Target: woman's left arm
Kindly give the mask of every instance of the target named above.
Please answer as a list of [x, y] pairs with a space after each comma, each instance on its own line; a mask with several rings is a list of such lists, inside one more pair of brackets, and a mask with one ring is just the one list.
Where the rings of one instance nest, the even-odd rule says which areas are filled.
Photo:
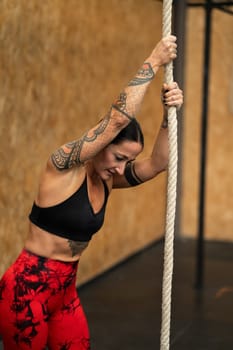
[[176, 107], [178, 111], [183, 103], [183, 93], [176, 82], [174, 82], [168, 85], [164, 83], [162, 90], [162, 100], [164, 108], [163, 118], [160, 129], [155, 140], [150, 157], [135, 161], [127, 164], [124, 176], [120, 179], [116, 179], [113, 183], [113, 187], [124, 187], [135, 186], [147, 181], [153, 178], [166, 169], [168, 164], [169, 151], [168, 138], [168, 122], [167, 118], [168, 114], [168, 107]]

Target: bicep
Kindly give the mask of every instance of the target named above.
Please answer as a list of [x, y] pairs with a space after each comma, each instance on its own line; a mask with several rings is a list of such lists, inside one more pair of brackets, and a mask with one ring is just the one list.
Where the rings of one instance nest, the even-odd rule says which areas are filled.
[[113, 188], [121, 188], [134, 187], [152, 179], [158, 175], [162, 170], [156, 167], [153, 163], [152, 159], [150, 158], [145, 158], [147, 159], [138, 160], [131, 162], [129, 162], [126, 166], [125, 170], [124, 175], [117, 175], [119, 174], [114, 175], [113, 180]]
[[66, 144], [62, 146], [56, 150], [51, 154], [50, 161], [53, 166], [58, 170], [64, 170], [72, 168], [75, 165], [81, 164], [80, 157], [80, 152], [82, 144], [82, 139], [74, 141], [73, 141]]
[[[89, 130], [80, 138], [74, 141], [68, 143], [62, 146], [54, 152], [51, 156], [51, 160], [56, 169], [59, 170], [69, 169], [74, 166], [81, 165], [86, 161], [93, 158], [97, 154], [112, 141], [112, 140], [120, 131], [125, 126], [126, 120], [119, 122], [115, 112], [113, 111], [104, 118], [94, 127]], [[127, 119], [127, 123], [129, 122]]]
[[122, 188], [133, 187], [139, 185], [144, 182], [137, 176], [137, 175], [135, 171], [135, 162], [129, 162], [127, 164], [123, 175], [115, 174], [113, 177], [113, 188]]
[[109, 140], [111, 132], [110, 133], [111, 126], [109, 126], [110, 117], [106, 117], [97, 124], [97, 125], [86, 132], [83, 136], [76, 140], [70, 142], [63, 145], [52, 153], [51, 158], [51, 162], [57, 170], [63, 170], [72, 168], [74, 166], [78, 166], [82, 164], [87, 160], [90, 159], [104, 147]]

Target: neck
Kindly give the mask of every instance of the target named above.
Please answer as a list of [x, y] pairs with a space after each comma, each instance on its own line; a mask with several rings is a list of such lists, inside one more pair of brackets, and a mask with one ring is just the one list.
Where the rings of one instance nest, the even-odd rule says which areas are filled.
[[87, 161], [85, 165], [86, 169], [87, 176], [93, 180], [97, 181], [98, 179], [98, 182], [100, 178], [99, 176], [96, 172], [94, 167], [93, 164], [92, 160], [88, 160], [90, 161]]

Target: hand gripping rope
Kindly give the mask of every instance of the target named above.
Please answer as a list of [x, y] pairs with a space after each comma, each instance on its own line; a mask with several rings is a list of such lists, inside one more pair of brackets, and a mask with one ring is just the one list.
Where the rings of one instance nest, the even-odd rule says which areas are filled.
[[[160, 342], [160, 350], [168, 350], [170, 342], [170, 329], [171, 307], [172, 281], [174, 254], [173, 250], [174, 240], [174, 229], [176, 205], [177, 166], [177, 124], [176, 107], [170, 107], [168, 111], [168, 128], [169, 150], [168, 176], [167, 195], [167, 202], [166, 225], [165, 235], [164, 252], [163, 285], [162, 283], [162, 316]], [[172, 1], [173, 0], [163, 0], [163, 37], [171, 34]], [[165, 75], [164, 79], [167, 84], [173, 82], [173, 63], [171, 62], [165, 66]]]

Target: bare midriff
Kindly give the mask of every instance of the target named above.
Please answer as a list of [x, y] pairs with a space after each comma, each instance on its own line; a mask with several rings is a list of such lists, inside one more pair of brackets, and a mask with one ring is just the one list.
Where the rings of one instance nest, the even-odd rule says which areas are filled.
[[[31, 223], [30, 222], [29, 229], [29, 234], [26, 240], [25, 245], [25, 249], [37, 255], [52, 259], [69, 262], [78, 261], [82, 253], [88, 245], [89, 242], [84, 242], [70, 241], [69, 239], [58, 236], [54, 234], [48, 232], [42, 229]], [[74, 249], [71, 248], [71, 245], [76, 247]]]

